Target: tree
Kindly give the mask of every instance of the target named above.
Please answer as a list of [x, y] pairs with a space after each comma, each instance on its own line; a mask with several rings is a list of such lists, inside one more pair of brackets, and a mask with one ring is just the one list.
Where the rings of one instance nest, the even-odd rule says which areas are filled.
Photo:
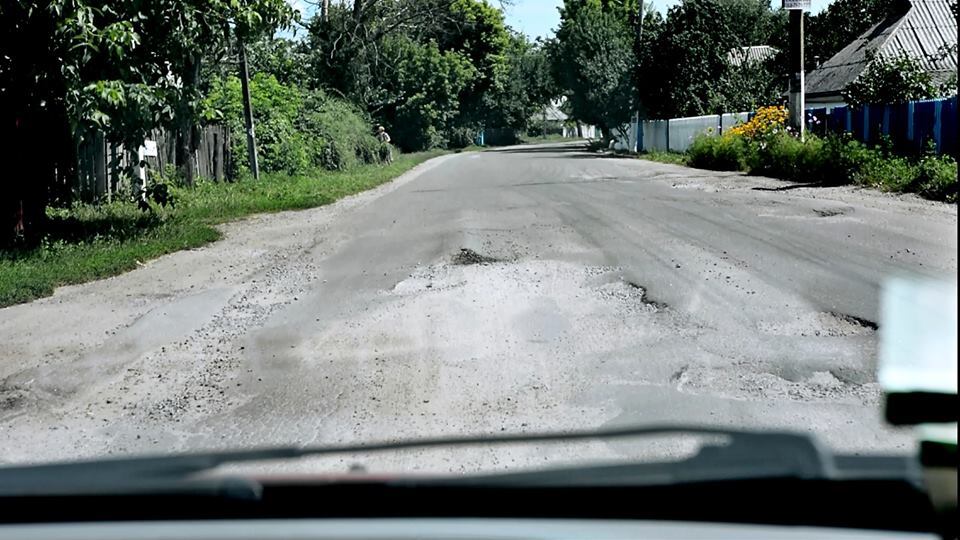
[[843, 90], [842, 94], [846, 102], [854, 106], [874, 104], [900, 103], [934, 97], [939, 93], [930, 75], [916, 59], [905, 55], [885, 57], [870, 51], [867, 56], [869, 65], [858, 77]]
[[664, 118], [723, 113], [752, 105], [768, 104], [775, 99], [783, 85], [782, 62], [746, 63], [739, 66], [732, 65], [728, 58], [729, 51], [738, 47], [769, 44], [777, 35], [785, 33], [785, 22], [781, 14], [770, 10], [768, 0], [686, 0], [670, 9], [652, 45], [652, 59], [641, 67], [642, 94], [649, 116]]
[[459, 111], [459, 96], [476, 78], [477, 70], [463, 55], [452, 51], [442, 52], [435, 43], [424, 45], [415, 42], [409, 38], [402, 36], [386, 41], [386, 52], [397, 58], [386, 89], [391, 98], [380, 110], [380, 115], [392, 129], [394, 142], [404, 150], [419, 150], [443, 146], [447, 143], [450, 128]]
[[566, 94], [574, 117], [579, 120], [600, 127], [607, 138], [611, 137], [613, 130], [621, 130], [629, 121], [635, 107], [633, 38], [623, 17], [611, 10], [605, 10], [599, 2], [585, 2], [572, 9], [573, 3], [568, 1], [562, 13], [561, 23], [550, 51], [553, 73], [558, 85]]
[[[287, 23], [293, 13], [284, 0], [153, 0], [149, 2], [116, 2], [108, 0], [13, 0], [0, 4], [0, 99], [5, 104], [0, 123], [0, 151], [13, 152], [4, 162], [22, 164], [13, 166], [7, 176], [13, 195], [0, 210], [12, 227], [4, 227], [4, 237], [10, 230], [29, 234], [41, 224], [51, 189], [74, 171], [74, 149], [94, 132], [101, 132], [130, 149], [140, 146], [148, 129], [173, 121], [177, 127], [183, 168], [192, 181], [193, 132], [199, 119], [201, 59], [206, 55], [215, 56], [235, 36], [249, 38]], [[57, 152], [45, 151], [52, 142]]]
[[367, 110], [372, 117], [391, 128], [397, 142], [408, 149], [448, 144], [454, 131], [462, 135], [497, 120], [495, 93], [502, 92], [508, 78], [507, 50], [511, 43], [501, 12], [482, 0], [368, 0], [330, 6], [327, 19], [315, 19], [309, 23], [310, 74], [314, 84], [348, 98]]
[[198, 128], [202, 115], [202, 87], [201, 70], [204, 59], [220, 61], [237, 40], [241, 45], [289, 24], [297, 14], [284, 0], [152, 0], [141, 6], [130, 5], [130, 17], [141, 17], [150, 23], [144, 25], [143, 46], [134, 60], [154, 65], [176, 80], [178, 91], [175, 96], [173, 109], [177, 139], [177, 164], [186, 185], [193, 185], [195, 174], [193, 156], [199, 142]]
[[542, 43], [530, 43], [522, 34], [512, 33], [506, 55], [504, 71], [497, 86], [484, 94], [482, 108], [485, 112], [484, 123], [487, 127], [512, 129], [516, 131], [525, 130], [531, 117], [559, 94], [553, 84], [548, 55]]

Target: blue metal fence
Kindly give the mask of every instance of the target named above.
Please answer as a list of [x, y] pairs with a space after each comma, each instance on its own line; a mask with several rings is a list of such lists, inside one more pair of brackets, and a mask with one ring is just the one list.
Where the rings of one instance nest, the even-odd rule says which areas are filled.
[[[857, 108], [846, 106], [827, 108], [807, 108], [806, 113], [807, 126], [810, 132], [820, 135], [849, 132], [856, 140], [875, 145], [888, 138], [896, 152], [907, 154], [923, 153], [932, 140], [938, 153], [957, 156], [958, 106], [957, 96], [944, 99], [919, 101], [900, 104], [874, 105]], [[697, 134], [709, 132], [720, 134], [736, 120], [745, 121], [754, 116], [752, 112], [733, 115], [713, 115], [665, 120], [647, 120], [631, 127], [636, 135], [623, 143], [628, 147], [643, 151], [664, 150], [685, 151]]]
[[938, 153], [957, 155], [958, 105], [957, 96], [944, 99], [918, 101], [899, 104], [873, 105], [857, 108], [847, 106], [807, 109], [807, 126], [812, 133], [821, 134], [849, 132], [857, 140], [870, 144], [875, 144], [886, 138], [891, 142], [895, 151], [905, 153], [920, 153], [932, 142]]

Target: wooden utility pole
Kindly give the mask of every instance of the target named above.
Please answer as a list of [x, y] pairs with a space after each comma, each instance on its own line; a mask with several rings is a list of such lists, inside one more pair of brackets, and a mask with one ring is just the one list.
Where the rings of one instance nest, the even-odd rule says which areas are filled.
[[790, 126], [795, 130], [799, 137], [803, 138], [805, 129], [804, 116], [805, 112], [804, 49], [804, 11], [810, 7], [810, 0], [784, 0], [784, 8], [789, 10], [790, 76], [789, 87], [789, 101], [788, 105]]
[[248, 163], [249, 167], [254, 179], [259, 180], [259, 170], [255, 136], [254, 124], [249, 86], [249, 74], [244, 42], [239, 41], [240, 51], [241, 79], [245, 127], [246, 128]]
[[320, 13], [321, 21], [325, 23], [329, 21], [329, 12], [330, 0], [322, 0], [320, 8]]

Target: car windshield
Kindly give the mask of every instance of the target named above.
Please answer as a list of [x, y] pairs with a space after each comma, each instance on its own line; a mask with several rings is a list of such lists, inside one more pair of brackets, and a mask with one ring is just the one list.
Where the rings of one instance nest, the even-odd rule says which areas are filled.
[[[250, 0], [242, 2], [55, 0], [4, 0], [0, 19], [0, 297], [0, 465], [286, 446], [343, 445], [422, 438], [614, 429], [625, 426], [686, 426], [809, 434], [838, 453], [911, 454], [918, 450], [913, 431], [887, 425], [878, 371], [885, 328], [884, 292], [891, 281], [957, 282], [957, 187], [956, 4], [937, 0], [880, 3], [861, 0], [769, 1], [417, 0]], [[390, 474], [514, 471], [546, 465], [689, 457], [702, 439], [680, 432], [645, 438], [417, 449], [299, 461], [295, 470], [341, 474], [353, 466]], [[956, 288], [930, 301], [956, 316]]]

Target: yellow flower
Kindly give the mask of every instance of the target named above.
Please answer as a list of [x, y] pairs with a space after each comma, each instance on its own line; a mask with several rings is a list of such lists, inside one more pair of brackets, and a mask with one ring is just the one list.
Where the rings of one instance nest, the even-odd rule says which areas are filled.
[[754, 117], [747, 122], [738, 124], [730, 129], [729, 133], [747, 138], [757, 138], [768, 134], [784, 127], [788, 117], [788, 113], [785, 107], [771, 106], [759, 108]]

